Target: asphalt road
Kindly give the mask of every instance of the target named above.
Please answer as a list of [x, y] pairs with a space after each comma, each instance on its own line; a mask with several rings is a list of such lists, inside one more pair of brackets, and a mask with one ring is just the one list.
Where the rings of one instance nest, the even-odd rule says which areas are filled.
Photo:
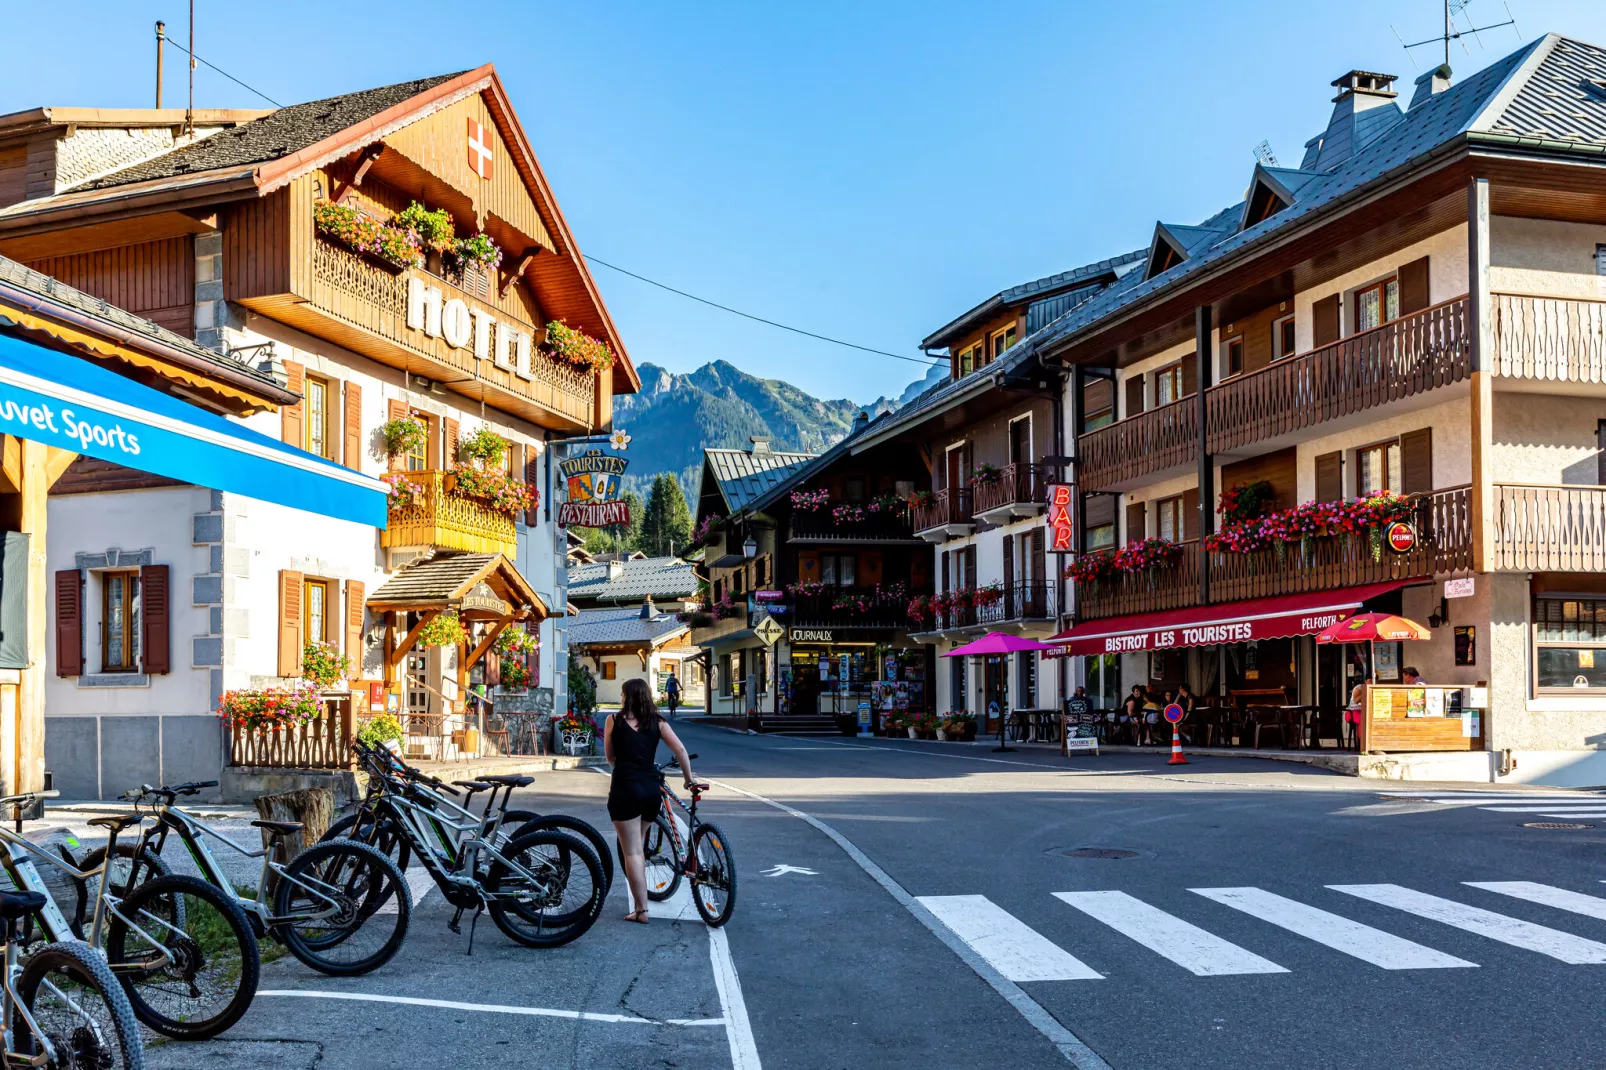
[[[152, 1067], [444, 1068], [507, 1062], [543, 1067], [932, 1068], [947, 1067], [1282, 1068], [1595, 1068], [1606, 1062], [1595, 1031], [1606, 961], [1606, 799], [1592, 829], [1552, 830], [1522, 827], [1570, 801], [1521, 792], [1490, 800], [1425, 785], [1387, 785], [1250, 759], [1204, 759], [1170, 768], [1159, 753], [1064, 760], [1049, 750], [997, 755], [984, 746], [748, 736], [686, 725], [699, 775], [717, 782], [701, 812], [723, 826], [739, 863], [739, 906], [722, 936], [661, 911], [647, 927], [625, 924], [622, 880], [597, 927], [573, 945], [545, 952], [514, 946], [486, 920], [473, 946], [444, 928], [451, 911], [432, 891], [417, 906], [406, 947], [386, 969], [353, 980], [319, 977], [286, 956], [264, 967], [263, 992], [246, 1018], [220, 1042], [152, 1048]], [[544, 775], [516, 804], [579, 815], [605, 828], [605, 776], [576, 770]]]

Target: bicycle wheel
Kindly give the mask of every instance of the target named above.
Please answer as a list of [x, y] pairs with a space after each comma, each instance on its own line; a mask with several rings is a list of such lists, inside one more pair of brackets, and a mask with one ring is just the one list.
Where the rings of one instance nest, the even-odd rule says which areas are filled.
[[[128, 882], [136, 847], [134, 843], [118, 843], [111, 859], [111, 871], [108, 882], [108, 891], [121, 899], [127, 896]], [[84, 921], [92, 916], [94, 896], [98, 893], [100, 877], [96, 876], [79, 882], [79, 900], [75, 929], [82, 940], [81, 926]], [[139, 877], [140, 883], [171, 873], [170, 868], [161, 857], [148, 844], [141, 856]], [[91, 871], [98, 869], [106, 859], [106, 847], [100, 847], [91, 851], [77, 867], [82, 870]]]
[[123, 984], [138, 1020], [158, 1032], [178, 1040], [211, 1039], [234, 1024], [250, 1005], [258, 985], [260, 958], [256, 938], [242, 910], [227, 894], [197, 878], [172, 874], [138, 885], [121, 904], [108, 927], [105, 950], [114, 973]]
[[27, 961], [17, 985], [17, 997], [39, 1026], [37, 1035], [20, 1013], [12, 1019], [17, 1054], [27, 1057], [43, 1055], [46, 1042], [56, 1057], [45, 1065], [53, 1070], [83, 1067], [98, 1070], [144, 1070], [143, 1041], [127, 996], [103, 958], [85, 944], [73, 940], [44, 947]]
[[572, 834], [554, 830], [535, 830], [517, 836], [501, 853], [532, 876], [526, 877], [499, 861], [492, 861], [482, 884], [491, 897], [489, 911], [497, 927], [515, 941], [530, 947], [555, 947], [570, 942], [588, 930], [602, 912], [602, 865], [588, 844]]
[[716, 825], [702, 822], [693, 833], [689, 853], [695, 861], [695, 875], [691, 879], [691, 896], [699, 914], [710, 927], [721, 927], [731, 916], [736, 896], [737, 878], [729, 841]]
[[387, 963], [401, 947], [408, 930], [412, 905], [409, 887], [396, 864], [373, 847], [350, 840], [323, 841], [302, 853], [287, 868], [275, 892], [273, 933], [298, 960], [315, 970], [338, 977], [367, 973]]
[[319, 842], [326, 842], [338, 839], [350, 839], [373, 846], [396, 863], [397, 867], [405, 873], [411, 860], [411, 847], [405, 835], [387, 816], [376, 820], [371, 811], [359, 811], [332, 824]]
[[[603, 887], [604, 897], [610, 892], [615, 870], [613, 856], [604, 837], [595, 827], [581, 819], [567, 815], [551, 814], [543, 816], [532, 816], [520, 825], [515, 834], [546, 828], [554, 828], [580, 836], [588, 842], [602, 863], [604, 872]], [[509, 819], [514, 814], [509, 810]]]
[[661, 814], [644, 833], [643, 847], [646, 883], [648, 899], [653, 902], [662, 902], [673, 896], [678, 889], [682, 879], [682, 868], [668, 819]]

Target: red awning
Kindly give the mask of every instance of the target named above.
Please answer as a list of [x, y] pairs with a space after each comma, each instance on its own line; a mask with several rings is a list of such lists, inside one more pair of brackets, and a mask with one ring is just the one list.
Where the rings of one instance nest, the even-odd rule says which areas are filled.
[[1136, 653], [1185, 647], [1250, 641], [1315, 633], [1340, 620], [1367, 601], [1415, 581], [1392, 581], [1316, 593], [1295, 595], [1093, 620], [1080, 623], [1046, 641], [1065, 644], [1064, 655], [1090, 655], [1110, 653]]

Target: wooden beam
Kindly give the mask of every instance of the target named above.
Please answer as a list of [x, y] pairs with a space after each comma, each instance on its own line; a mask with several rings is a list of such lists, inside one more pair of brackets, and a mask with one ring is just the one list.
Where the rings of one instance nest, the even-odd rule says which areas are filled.
[[0, 450], [0, 477], [3, 481], [0, 490], [6, 493], [20, 493], [22, 486], [22, 455], [21, 440], [14, 436], [5, 435]]
[[383, 152], [385, 147], [384, 142], [376, 142], [362, 151], [356, 170], [351, 180], [341, 183], [339, 189], [334, 198], [336, 203], [343, 203], [352, 190], [360, 187], [367, 172]]
[[499, 636], [512, 622], [512, 617], [499, 619], [488, 632], [484, 640], [468, 655], [466, 669], [470, 669], [480, 661], [489, 651], [492, 645]]
[[500, 296], [505, 296], [508, 291], [523, 275], [529, 265], [543, 249], [539, 246], [532, 246], [524, 251], [517, 263], [510, 272], [506, 273], [500, 286]]
[[414, 646], [423, 627], [441, 613], [441, 609], [435, 609], [424, 612], [417, 623], [405, 634], [395, 650], [387, 652], [387, 659], [391, 665], [400, 664], [407, 654]]
[[52, 446], [48, 446], [45, 464], [46, 483], [53, 486], [65, 473], [70, 465], [78, 458], [79, 454]]

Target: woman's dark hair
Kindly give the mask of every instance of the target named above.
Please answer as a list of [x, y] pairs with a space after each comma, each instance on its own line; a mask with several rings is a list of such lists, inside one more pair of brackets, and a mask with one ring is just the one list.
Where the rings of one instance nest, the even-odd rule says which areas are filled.
[[621, 704], [621, 714], [627, 718], [634, 718], [640, 731], [656, 734], [661, 718], [649, 688], [644, 680], [637, 678], [626, 680], [622, 687]]

